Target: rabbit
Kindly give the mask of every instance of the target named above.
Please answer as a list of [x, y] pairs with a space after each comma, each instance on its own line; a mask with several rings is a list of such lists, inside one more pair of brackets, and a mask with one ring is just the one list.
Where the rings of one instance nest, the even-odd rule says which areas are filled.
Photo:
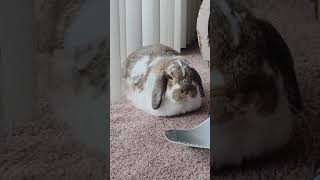
[[[50, 3], [50, 8], [54, 8], [54, 14], [56, 21], [54, 24], [55, 30], [51, 33], [55, 34], [52, 49], [42, 48], [37, 53], [41, 54], [41, 61], [46, 64], [48, 69], [46, 73], [47, 77], [47, 92], [48, 103], [57, 121], [61, 121], [67, 125], [75, 140], [84, 145], [88, 150], [101, 154], [105, 154], [105, 145], [97, 142], [101, 142], [105, 137], [104, 131], [105, 125], [101, 119], [105, 119], [109, 98], [109, 82], [110, 78], [109, 73], [109, 47], [108, 30], [103, 22], [108, 22], [108, 16], [101, 16], [104, 12], [109, 2], [98, 0], [65, 0], [61, 1], [55, 0], [45, 0], [45, 2]], [[48, 16], [45, 12], [42, 16]]]
[[146, 46], [130, 54], [125, 62], [123, 77], [126, 97], [131, 100], [135, 107], [155, 116], [173, 116], [193, 111], [200, 108], [204, 92], [201, 77], [195, 69], [189, 66], [189, 62], [179, 55], [178, 52], [169, 47], [159, 44]]
[[244, 160], [252, 160], [261, 156], [266, 153], [273, 152], [289, 143], [291, 138], [295, 123], [298, 119], [299, 114], [303, 111], [303, 107], [300, 92], [295, 74], [293, 58], [288, 47], [283, 39], [276, 29], [268, 22], [253, 15], [250, 10], [240, 4], [240, 1], [230, 0], [216, 0], [211, 2], [209, 22], [209, 31], [208, 35], [210, 47], [210, 77], [211, 81], [210, 88], [210, 92], [211, 96], [210, 101], [211, 105], [210, 110], [212, 118], [211, 122], [212, 130], [210, 135], [213, 152], [210, 159], [213, 163], [213, 171], [218, 172], [225, 167], [241, 165]]

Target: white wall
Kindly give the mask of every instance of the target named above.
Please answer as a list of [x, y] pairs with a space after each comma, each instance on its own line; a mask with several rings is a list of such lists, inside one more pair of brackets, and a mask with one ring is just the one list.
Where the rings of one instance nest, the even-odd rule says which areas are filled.
[[160, 12], [160, 0], [142, 0], [142, 32], [143, 46], [145, 46], [160, 42], [160, 18], [159, 20]]
[[121, 61], [120, 34], [120, 24], [119, 9], [119, 5], [120, 1], [116, 0], [111, 0], [110, 3], [110, 92], [111, 98], [110, 96], [111, 103], [113, 102], [121, 96]]
[[126, 3], [126, 29], [127, 49], [127, 53], [128, 55], [132, 53], [134, 51], [142, 47], [142, 0], [127, 0]]

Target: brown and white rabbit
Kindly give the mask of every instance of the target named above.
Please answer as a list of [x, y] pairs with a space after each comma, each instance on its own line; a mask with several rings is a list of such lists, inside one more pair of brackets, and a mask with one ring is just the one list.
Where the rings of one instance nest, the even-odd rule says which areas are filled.
[[[101, 154], [105, 154], [105, 145], [97, 142], [101, 142], [105, 137], [104, 131], [105, 127], [104, 123], [100, 119], [105, 119], [106, 109], [108, 105], [109, 87], [108, 89], [109, 79], [108, 65], [109, 59], [109, 49], [108, 29], [106, 25], [108, 17], [104, 15], [109, 2], [102, 0], [44, 0], [42, 7], [45, 9], [39, 10], [39, 16], [37, 16], [38, 32], [44, 32], [52, 26], [54, 27], [51, 33], [44, 33], [44, 37], [39, 33], [39, 52], [41, 52], [41, 61], [48, 66], [48, 71], [42, 75], [48, 75], [48, 79], [43, 81], [49, 85], [47, 94], [50, 106], [56, 119], [65, 123], [70, 127], [73, 137], [89, 149]], [[55, 19], [49, 27], [45, 22], [51, 19]], [[50, 10], [47, 14], [46, 9]]]
[[187, 61], [178, 55], [176, 51], [169, 47], [158, 44], [143, 47], [142, 49], [136, 51], [129, 55], [124, 66], [125, 93], [128, 99], [131, 100], [136, 107], [150, 114], [157, 116], [172, 116], [192, 111], [197, 109], [201, 106], [202, 98], [204, 94], [201, 78], [197, 71], [193, 68], [189, 66]]
[[256, 158], [264, 153], [273, 151], [286, 145], [290, 139], [296, 118], [302, 109], [302, 103], [294, 69], [294, 64], [288, 47], [278, 32], [272, 25], [265, 21], [257, 18], [247, 9], [239, 3], [241, 1], [229, 0], [215, 0], [211, 2], [211, 7], [209, 21], [209, 37], [211, 60], [211, 72], [210, 76], [211, 82], [211, 104], [212, 122], [211, 141], [213, 151], [211, 158], [214, 165], [212, 169], [216, 170], [226, 166], [239, 164], [245, 159]]

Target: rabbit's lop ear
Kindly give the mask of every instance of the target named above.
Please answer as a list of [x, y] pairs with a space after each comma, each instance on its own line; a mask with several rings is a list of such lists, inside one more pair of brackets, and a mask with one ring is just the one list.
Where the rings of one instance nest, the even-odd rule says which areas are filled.
[[201, 78], [197, 71], [193, 68], [190, 68], [192, 72], [192, 75], [194, 82], [198, 85], [201, 97], [204, 97], [205, 96], [203, 87]]
[[162, 97], [166, 89], [167, 83], [167, 79], [165, 71], [162, 71], [159, 77], [156, 78], [154, 87], [152, 93], [152, 108], [156, 110], [157, 109], [160, 107], [162, 101]]

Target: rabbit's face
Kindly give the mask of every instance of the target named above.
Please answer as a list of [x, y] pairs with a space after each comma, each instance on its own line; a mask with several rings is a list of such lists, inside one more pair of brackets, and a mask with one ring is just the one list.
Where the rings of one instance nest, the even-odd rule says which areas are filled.
[[196, 97], [198, 92], [197, 87], [198, 85], [200, 96], [202, 97], [204, 96], [204, 92], [201, 78], [197, 71], [193, 68], [188, 65], [187, 61], [182, 59], [178, 58], [177, 59], [166, 61], [162, 61], [162, 63], [158, 64], [156, 69], [161, 70], [157, 73], [160, 73], [157, 78], [154, 85], [152, 95], [152, 108], [157, 110], [160, 106], [162, 101], [162, 97], [164, 94], [168, 97], [170, 101], [175, 102], [183, 101], [186, 98], [191, 98]]
[[180, 101], [185, 98], [190, 97], [194, 97], [197, 95], [197, 91], [196, 84], [194, 81], [193, 76], [193, 72], [186, 62], [181, 60], [176, 60], [169, 64], [166, 71], [167, 73], [168, 78], [167, 87], [167, 91], [171, 100], [176, 101]]

